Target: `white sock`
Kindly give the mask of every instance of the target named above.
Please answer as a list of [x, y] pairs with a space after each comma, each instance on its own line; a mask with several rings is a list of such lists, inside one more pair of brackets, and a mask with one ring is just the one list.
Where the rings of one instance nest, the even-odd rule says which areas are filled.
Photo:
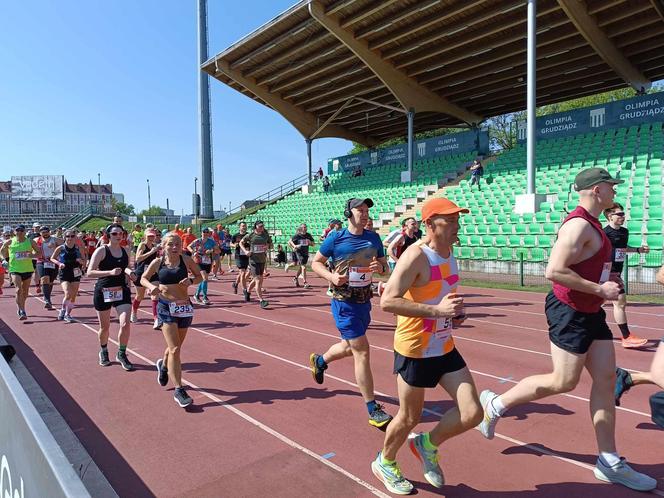
[[612, 467], [615, 465], [620, 462], [620, 458], [618, 454], [615, 452], [600, 452], [599, 456], [602, 461], [610, 467]]
[[495, 396], [490, 402], [491, 407], [495, 414], [499, 415], [497, 416], [502, 416], [507, 410], [507, 409], [504, 405], [500, 397], [501, 396]]

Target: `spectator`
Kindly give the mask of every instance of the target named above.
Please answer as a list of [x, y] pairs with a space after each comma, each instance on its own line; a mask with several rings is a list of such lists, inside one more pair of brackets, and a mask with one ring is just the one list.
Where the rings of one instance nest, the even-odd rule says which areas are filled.
[[330, 187], [330, 183], [328, 175], [323, 178], [323, 188], [324, 192], [329, 192]]
[[471, 189], [474, 184], [477, 184], [478, 188], [478, 191], [481, 191], [481, 187], [480, 182], [482, 176], [484, 172], [483, 167], [480, 162], [476, 158], [470, 168], [471, 174], [471, 180], [470, 185]]
[[286, 254], [281, 244], [280, 243], [277, 247], [277, 252], [275, 260], [276, 263], [279, 268], [282, 264], [285, 266], [287, 262], [286, 258]]
[[319, 169], [316, 175], [316, 180], [319, 180], [323, 178], [324, 174], [322, 167], [319, 167]]

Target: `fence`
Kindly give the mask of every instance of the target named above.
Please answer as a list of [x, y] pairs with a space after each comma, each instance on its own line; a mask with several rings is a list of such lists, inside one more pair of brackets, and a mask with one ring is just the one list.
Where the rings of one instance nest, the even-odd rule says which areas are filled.
[[[525, 251], [518, 252], [516, 260], [480, 259], [457, 259], [460, 272], [463, 278], [482, 282], [501, 283], [514, 285], [522, 287], [543, 286], [550, 286], [550, 281], [544, 276], [549, 256], [548, 251], [543, 250], [542, 255], [534, 260], [529, 258]], [[656, 273], [663, 263], [662, 252], [658, 250], [645, 254], [629, 254], [625, 261], [622, 277], [625, 283], [625, 290], [627, 294], [638, 295], [663, 295], [664, 287], [655, 281]]]

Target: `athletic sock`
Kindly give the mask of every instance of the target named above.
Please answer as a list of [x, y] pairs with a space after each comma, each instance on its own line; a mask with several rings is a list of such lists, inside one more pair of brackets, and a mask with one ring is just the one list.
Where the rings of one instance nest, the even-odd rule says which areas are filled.
[[136, 314], [138, 310], [140, 305], [140, 300], [136, 299], [135, 298], [132, 302], [132, 311]]
[[317, 358], [316, 363], [319, 368], [324, 368], [326, 365], [326, 363], [322, 355], [319, 355]]
[[370, 414], [375, 410], [376, 410], [378, 406], [375, 400], [371, 400], [373, 401], [366, 402], [367, 409], [369, 414]]
[[607, 467], [612, 467], [620, 462], [620, 456], [615, 452], [600, 452], [599, 458]]
[[42, 290], [46, 301], [50, 302], [51, 298], [52, 286], [52, 284], [42, 284]]
[[65, 299], [62, 303], [62, 310], [67, 311], [67, 307], [69, 303], [69, 301]]
[[151, 301], [153, 318], [157, 318], [157, 305], [158, 301], [154, 300]]
[[107, 352], [107, 344], [103, 344], [102, 346], [101, 344], [101, 350], [105, 352]]
[[618, 326], [622, 335], [623, 339], [627, 339], [630, 335], [630, 333], [629, 328], [627, 323], [622, 323], [624, 324], [618, 324]]
[[207, 298], [208, 287], [208, 283], [207, 281], [203, 281], [202, 284], [202, 288], [203, 296]]
[[438, 448], [433, 444], [431, 442], [430, 437], [430, 433], [424, 433], [423, 436], [422, 440], [424, 448], [430, 451], [436, 450]]
[[119, 348], [119, 352], [126, 353], [127, 345], [125, 344], [120, 344]]
[[200, 282], [198, 285], [197, 290], [195, 294], [196, 296], [200, 296], [202, 293], [203, 286], [203, 282]]
[[381, 451], [381, 463], [382, 465], [393, 466], [396, 462], [396, 460], [389, 460], [385, 458]]
[[70, 301], [66, 304], [65, 311], [67, 315], [71, 315], [71, 313], [75, 305]]
[[507, 410], [499, 396], [497, 396], [491, 400], [490, 405], [495, 414], [499, 415], [497, 416], [502, 416]]

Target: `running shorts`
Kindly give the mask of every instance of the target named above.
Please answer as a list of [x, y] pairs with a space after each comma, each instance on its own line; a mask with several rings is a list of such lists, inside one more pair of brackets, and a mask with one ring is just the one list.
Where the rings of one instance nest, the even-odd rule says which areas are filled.
[[66, 269], [60, 269], [58, 272], [58, 278], [60, 282], [80, 282], [82, 274], [82, 271], [79, 267], [78, 269], [81, 273], [77, 274], [80, 276], [74, 276], [74, 268], [68, 268]]
[[22, 281], [23, 281], [31, 279], [34, 272], [10, 272], [10, 275], [14, 276], [15, 275], [20, 277]]
[[371, 310], [371, 303], [356, 303], [331, 299], [331, 309], [337, 328], [339, 331], [342, 339], [347, 340], [355, 339], [365, 335], [371, 320], [370, 312]]
[[251, 268], [251, 271], [252, 275], [257, 277], [263, 275], [265, 271], [265, 263], [260, 263], [253, 261], [249, 261], [249, 264]]
[[182, 329], [187, 328], [191, 325], [193, 320], [193, 316], [185, 317], [175, 317], [171, 315], [169, 305], [171, 304], [165, 300], [160, 298], [157, 303], [157, 313], [158, 319], [165, 323], [176, 323], [178, 328]]
[[199, 266], [201, 271], [203, 271], [209, 274], [211, 271], [211, 264], [206, 264], [200, 263]]
[[248, 268], [249, 262], [249, 257], [245, 255], [236, 255], [235, 262], [238, 269], [244, 270]]
[[58, 269], [54, 267], [55, 268], [45, 268], [43, 262], [38, 262], [36, 267], [37, 273], [39, 278], [49, 277], [52, 283], [57, 277], [58, 273]]
[[111, 302], [104, 302], [103, 290], [101, 286], [95, 283], [93, 294], [93, 301], [94, 307], [96, 311], [105, 311], [111, 309], [112, 307], [116, 307], [124, 305], [131, 305], [131, 292], [128, 286], [122, 286], [122, 297], [120, 300]]
[[413, 358], [404, 356], [395, 351], [394, 354], [394, 364], [393, 373], [400, 375], [403, 380], [410, 386], [422, 388], [431, 388], [436, 387], [445, 374], [455, 372], [466, 367], [466, 364], [461, 354], [455, 349], [442, 356], [423, 358]]
[[301, 266], [306, 266], [308, 262], [309, 258], [309, 253], [303, 254], [305, 253], [296, 253], [297, 259], [297, 263]]

